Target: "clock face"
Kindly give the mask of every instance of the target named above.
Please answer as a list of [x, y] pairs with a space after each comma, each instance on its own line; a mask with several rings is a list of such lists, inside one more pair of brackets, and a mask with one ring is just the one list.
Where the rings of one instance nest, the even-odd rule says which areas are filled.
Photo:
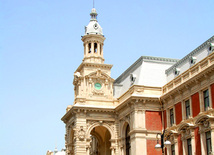
[[100, 90], [102, 86], [100, 83], [95, 83], [95, 85], [94, 85], [96, 90]]

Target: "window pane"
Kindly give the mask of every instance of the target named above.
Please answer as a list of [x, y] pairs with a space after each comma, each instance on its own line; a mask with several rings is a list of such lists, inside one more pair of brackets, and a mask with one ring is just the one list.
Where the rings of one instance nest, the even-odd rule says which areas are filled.
[[206, 141], [207, 151], [207, 155], [208, 155], [210, 154], [208, 153], [212, 151], [211, 138], [211, 132], [209, 131], [207, 132], [206, 133]]
[[174, 116], [173, 109], [170, 109], [170, 125], [172, 126], [174, 123]]
[[209, 105], [209, 93], [208, 89], [203, 92], [204, 98], [204, 110], [206, 111], [208, 109]]
[[191, 138], [189, 139], [187, 139], [187, 143], [188, 155], [192, 155], [192, 151], [191, 142]]
[[188, 119], [190, 115], [190, 103], [188, 99], [186, 102], [185, 100], [186, 113], [186, 118]]

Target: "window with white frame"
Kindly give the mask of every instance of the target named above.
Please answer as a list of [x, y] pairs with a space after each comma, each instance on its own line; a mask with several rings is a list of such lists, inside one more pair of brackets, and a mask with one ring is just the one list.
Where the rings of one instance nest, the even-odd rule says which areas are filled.
[[187, 140], [187, 151], [188, 155], [192, 155], [192, 151], [191, 138], [190, 138], [188, 139]]
[[209, 99], [209, 90], [208, 89], [204, 91], [203, 90], [203, 95], [204, 107], [204, 111], [207, 111], [210, 106]]
[[187, 120], [190, 116], [190, 100], [186, 100], [185, 103], [185, 108], [186, 114], [186, 118]]
[[174, 111], [172, 107], [170, 110], [170, 126], [173, 126], [174, 122]]
[[206, 137], [206, 141], [207, 155], [211, 154], [209, 153], [212, 152], [211, 138], [211, 132], [209, 131], [205, 133]]

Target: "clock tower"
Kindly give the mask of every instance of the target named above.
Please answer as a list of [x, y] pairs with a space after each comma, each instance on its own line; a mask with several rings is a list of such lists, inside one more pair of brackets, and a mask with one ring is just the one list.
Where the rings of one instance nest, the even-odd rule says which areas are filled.
[[75, 99], [74, 104], [88, 105], [111, 106], [113, 105], [113, 82], [114, 80], [110, 77], [112, 65], [104, 64], [103, 49], [104, 42], [105, 38], [103, 34], [102, 29], [97, 20], [97, 13], [95, 8], [93, 8], [90, 14], [91, 18], [89, 24], [85, 28], [85, 33], [82, 37], [83, 44], [84, 48], [84, 57], [82, 62], [75, 72], [74, 75], [74, 82], [73, 80], [75, 95]]
[[97, 20], [97, 13], [94, 7], [90, 13], [91, 17], [89, 24], [85, 28], [85, 33], [82, 37], [83, 44], [84, 48], [84, 56], [82, 62], [77, 69], [74, 74], [74, 78], [73, 82], [75, 95], [74, 100], [74, 104], [67, 107], [66, 112], [62, 119], [66, 125], [65, 143], [66, 149], [66, 155], [88, 155], [96, 153], [105, 153], [105, 155], [114, 155], [116, 144], [115, 139], [117, 135], [116, 126], [114, 123], [116, 117], [114, 108], [118, 102], [113, 97], [113, 85], [114, 79], [110, 77], [112, 65], [104, 63], [103, 51], [103, 47], [105, 38], [103, 34], [102, 29]]

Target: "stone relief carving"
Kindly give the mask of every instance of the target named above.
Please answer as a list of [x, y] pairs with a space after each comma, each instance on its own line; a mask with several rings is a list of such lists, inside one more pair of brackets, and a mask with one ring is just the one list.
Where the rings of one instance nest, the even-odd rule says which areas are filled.
[[81, 127], [80, 125], [80, 128], [78, 132], [78, 136], [79, 140], [83, 141], [85, 138], [85, 132], [82, 125]]
[[209, 128], [210, 124], [208, 121], [204, 121], [203, 124], [204, 128]]
[[[88, 96], [91, 97], [95, 96], [107, 98], [112, 98], [113, 90], [112, 91], [113, 87], [112, 84], [113, 80], [105, 73], [100, 70], [102, 69], [97, 69], [97, 71], [90, 74], [86, 76], [86, 82], [88, 83], [89, 87], [87, 91]], [[99, 88], [98, 86], [99, 84]]]

